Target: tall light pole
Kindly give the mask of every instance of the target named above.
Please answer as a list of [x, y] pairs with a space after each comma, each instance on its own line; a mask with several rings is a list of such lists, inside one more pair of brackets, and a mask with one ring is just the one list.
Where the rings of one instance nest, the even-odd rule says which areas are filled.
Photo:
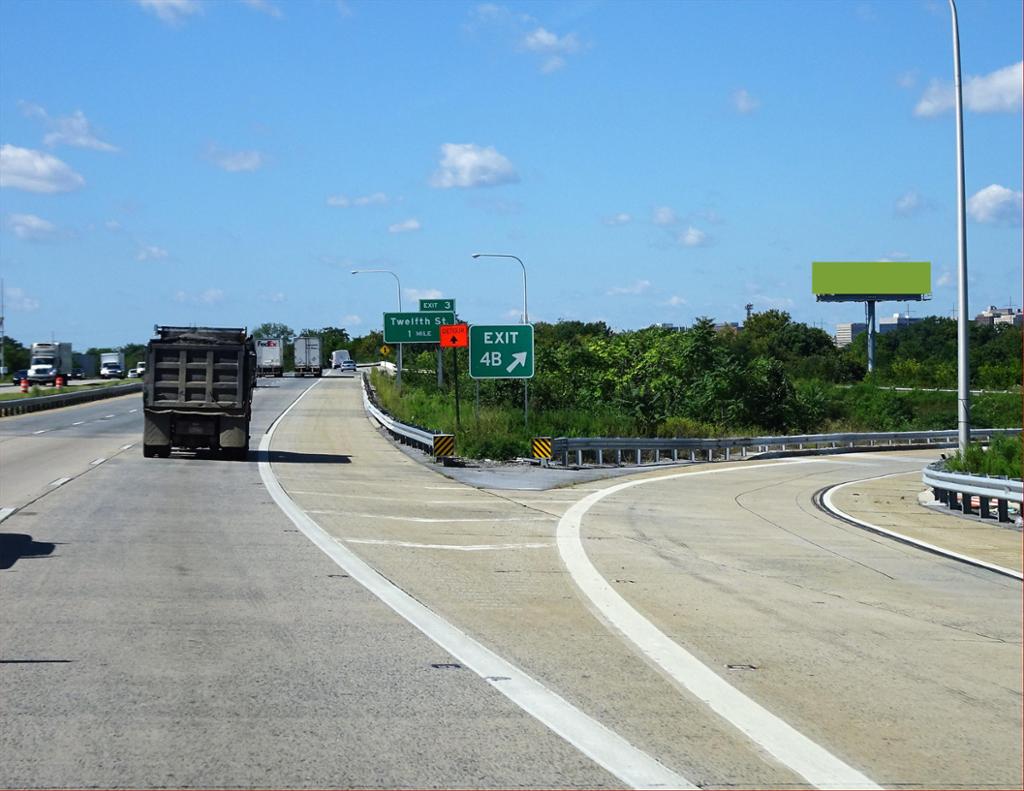
[[957, 11], [954, 0], [949, 0], [951, 14], [954, 67], [954, 83], [956, 122], [957, 156], [958, 278], [958, 443], [961, 455], [965, 453], [970, 440], [969, 392], [969, 363], [968, 346], [969, 342], [966, 228], [962, 88]]
[[[398, 309], [400, 313], [402, 309], [401, 289], [400, 280], [397, 274], [391, 270], [377, 269], [358, 269], [350, 271], [352, 275], [367, 273], [383, 273], [390, 274], [396, 281], [398, 304]], [[397, 389], [401, 392], [402, 374], [402, 367], [403, 363], [402, 356], [402, 344], [398, 343], [396, 382]]]
[[[522, 269], [523, 281], [523, 323], [528, 324], [527, 279], [526, 267], [521, 259], [514, 255], [506, 254], [488, 254], [474, 253], [471, 258], [477, 259], [484, 257], [513, 259], [518, 262]], [[524, 379], [524, 425], [528, 425], [528, 379]]]

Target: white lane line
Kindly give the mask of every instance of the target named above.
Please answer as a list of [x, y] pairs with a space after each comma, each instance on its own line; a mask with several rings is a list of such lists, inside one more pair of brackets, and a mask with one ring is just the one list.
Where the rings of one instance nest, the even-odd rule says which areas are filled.
[[306, 513], [313, 515], [343, 515], [352, 517], [421, 523], [437, 523], [441, 524], [454, 523], [492, 523], [515, 522], [546, 522], [553, 521], [556, 517], [493, 518], [489, 517], [473, 518], [433, 518], [400, 516], [333, 510], [307, 510]]
[[4, 508], [0, 508], [0, 522], [2, 522], [8, 517], [12, 514], [16, 512], [17, 509], [13, 507], [6, 507]]
[[96, 466], [103, 463], [107, 460], [105, 457], [100, 457], [90, 462], [90, 466]]
[[76, 421], [78, 422], [74, 422], [70, 425], [75, 426], [81, 425], [85, 423], [85, 421]]
[[73, 479], [69, 477], [63, 477], [49, 483], [49, 485], [56, 488], [62, 486]]
[[[560, 554], [575, 583], [608, 621], [643, 653], [686, 689], [782, 763], [818, 788], [879, 789], [876, 784], [738, 690], [666, 635], [624, 600], [605, 580], [587, 557], [581, 538], [581, 520], [588, 510], [604, 498], [632, 487], [675, 479], [748, 470], [750, 465], [671, 474], [617, 484], [588, 495], [569, 508], [559, 522], [556, 534]], [[815, 463], [815, 458], [760, 464], [755, 468], [765, 470], [780, 466]]]
[[553, 543], [522, 543], [466, 545], [432, 544], [418, 543], [393, 540], [345, 538], [339, 539], [347, 543], [402, 547], [407, 548], [436, 549], [444, 550], [467, 551], [508, 550], [521, 549], [546, 548], [553, 546]]
[[136, 443], [132, 443], [125, 445], [121, 446], [120, 450], [126, 450], [130, 449], [135, 446], [133, 445]]
[[825, 507], [842, 518], [871, 531], [936, 554], [960, 561], [1024, 581], [1024, 573], [970, 556], [955, 552], [862, 520], [847, 513], [834, 504], [832, 497], [833, 493], [852, 485], [885, 478], [903, 476], [909, 473], [902, 472], [849, 482], [835, 486], [825, 492], [822, 500]]
[[[354, 579], [466, 667], [475, 672], [501, 693], [627, 785], [636, 788], [667, 788], [697, 790], [696, 785], [666, 767], [575, 707], [563, 698], [473, 639], [394, 585], [325, 531], [290, 499], [276, 478], [270, 463], [261, 459], [258, 467], [265, 487], [274, 501], [302, 533]], [[319, 381], [305, 390], [276, 420], [261, 439], [259, 449], [265, 459], [268, 455], [272, 436], [279, 423]]]
[[43, 429], [45, 430], [39, 430], [32, 432], [34, 436], [35, 435], [40, 435], [48, 432], [50, 430], [46, 429]]

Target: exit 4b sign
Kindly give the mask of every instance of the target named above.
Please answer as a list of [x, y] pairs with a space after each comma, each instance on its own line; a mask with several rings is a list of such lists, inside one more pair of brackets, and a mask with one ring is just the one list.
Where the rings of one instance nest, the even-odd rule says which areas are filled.
[[475, 379], [506, 378], [532, 378], [534, 374], [534, 327], [528, 323], [518, 325], [471, 325], [469, 331], [469, 344], [470, 376]]

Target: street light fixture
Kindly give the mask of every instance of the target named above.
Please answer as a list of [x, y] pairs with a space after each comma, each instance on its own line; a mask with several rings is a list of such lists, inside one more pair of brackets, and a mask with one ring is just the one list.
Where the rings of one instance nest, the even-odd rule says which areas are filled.
[[[388, 274], [395, 278], [397, 287], [398, 307], [400, 313], [402, 309], [401, 289], [400, 280], [397, 274], [391, 270], [379, 269], [356, 269], [351, 271], [352, 275], [368, 273], [383, 273]], [[402, 344], [399, 342], [398, 347], [396, 377], [396, 388], [401, 392], [403, 359], [402, 358]]]

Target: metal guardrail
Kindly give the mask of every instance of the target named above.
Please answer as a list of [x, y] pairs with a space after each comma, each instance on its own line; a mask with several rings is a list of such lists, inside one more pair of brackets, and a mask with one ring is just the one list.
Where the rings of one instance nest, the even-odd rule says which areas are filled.
[[[735, 451], [745, 458], [749, 453], [766, 453], [774, 451], [851, 448], [894, 447], [900, 444], [945, 446], [957, 444], [957, 430], [935, 431], [814, 434], [779, 436], [708, 438], [574, 438], [560, 437], [552, 440], [552, 455], [565, 466], [569, 465], [570, 454], [575, 455], [575, 466], [583, 466], [585, 453], [598, 465], [603, 465], [606, 452], [614, 455], [615, 465], [632, 464], [643, 465], [645, 457], [652, 463], [660, 463], [666, 454], [673, 461], [679, 461], [681, 455], [695, 462], [698, 454], [705, 455], [708, 461], [714, 461], [715, 455], [728, 461]], [[985, 440], [997, 435], [1020, 433], [1020, 428], [1002, 429], [976, 429], [971, 432], [972, 439]]]
[[99, 400], [142, 391], [144, 385], [140, 382], [130, 384], [91, 388], [84, 390], [30, 398], [16, 399], [8, 401], [0, 401], [0, 417], [44, 410]]
[[434, 436], [445, 436], [440, 433], [421, 427], [401, 422], [396, 419], [379, 407], [376, 401], [376, 396], [369, 383], [369, 377], [363, 372], [362, 377], [362, 391], [364, 408], [371, 415], [387, 430], [397, 439], [405, 444], [413, 444], [432, 454], [434, 450]]
[[990, 501], [995, 500], [997, 504], [997, 517], [1000, 522], [1009, 522], [1008, 502], [1024, 503], [1024, 481], [1000, 476], [975, 475], [948, 471], [944, 467], [944, 462], [939, 461], [927, 466], [922, 474], [922, 483], [933, 490], [936, 499], [952, 510], [959, 510], [966, 514], [975, 513], [973, 502], [973, 498], [978, 497], [978, 513], [983, 518], [992, 518]]

